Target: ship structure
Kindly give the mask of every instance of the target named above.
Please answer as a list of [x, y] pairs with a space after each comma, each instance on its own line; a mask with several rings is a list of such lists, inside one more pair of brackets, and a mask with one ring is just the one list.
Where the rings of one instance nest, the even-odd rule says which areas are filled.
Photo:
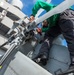
[[[31, 59], [35, 58], [38, 53], [41, 46], [41, 43], [39, 43], [43, 37], [44, 36], [40, 36], [35, 30], [33, 32], [33, 26], [30, 26], [29, 21], [29, 20], [28, 16], [21, 11], [22, 7], [23, 9], [23, 4], [20, 0], [11, 0], [11, 4], [8, 0], [0, 0], [0, 75], [63, 75], [67, 74], [68, 75], [73, 75], [74, 71], [74, 68], [70, 69], [69, 68], [71, 61], [70, 62], [70, 57], [69, 52], [67, 47], [62, 45], [62, 41], [60, 40], [64, 39], [62, 35], [59, 36], [54, 40], [53, 45], [50, 51], [48, 63], [47, 61], [47, 65], [44, 66], [36, 63]], [[15, 2], [17, 1], [17, 3]]]

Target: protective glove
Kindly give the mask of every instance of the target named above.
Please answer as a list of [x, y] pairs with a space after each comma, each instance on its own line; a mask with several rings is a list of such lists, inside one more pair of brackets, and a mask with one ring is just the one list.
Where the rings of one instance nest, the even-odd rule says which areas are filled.
[[36, 30], [41, 36], [42, 34], [42, 29], [41, 28], [37, 28]]

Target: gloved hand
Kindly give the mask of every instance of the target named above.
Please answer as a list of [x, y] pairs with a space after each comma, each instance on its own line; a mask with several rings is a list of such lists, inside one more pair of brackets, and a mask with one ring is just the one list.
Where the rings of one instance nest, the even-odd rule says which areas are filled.
[[37, 28], [36, 31], [41, 35], [42, 35], [42, 31], [41, 28]]

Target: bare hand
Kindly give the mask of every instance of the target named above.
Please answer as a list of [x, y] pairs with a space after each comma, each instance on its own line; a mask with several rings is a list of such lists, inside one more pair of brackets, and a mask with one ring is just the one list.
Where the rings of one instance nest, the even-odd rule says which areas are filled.
[[30, 20], [29, 18], [30, 22], [31, 22], [35, 19], [34, 16], [30, 16]]

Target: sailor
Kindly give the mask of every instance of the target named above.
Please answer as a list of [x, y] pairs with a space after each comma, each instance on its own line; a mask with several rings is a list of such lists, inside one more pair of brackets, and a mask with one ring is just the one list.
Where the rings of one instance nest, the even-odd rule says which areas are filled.
[[[74, 46], [73, 48], [74, 44], [74, 11], [72, 9], [68, 9], [66, 10], [60, 14], [58, 14], [54, 15], [47, 19], [47, 20], [49, 23], [49, 28], [46, 32], [44, 36], [44, 40], [42, 45], [36, 58], [32, 60], [34, 60], [36, 62], [40, 62], [44, 65], [46, 65], [48, 58], [50, 49], [52, 45], [52, 40], [53, 42], [54, 38], [56, 38], [58, 35], [63, 34], [63, 35], [66, 40], [67, 44], [70, 54], [72, 62], [71, 64], [73, 65], [74, 61]], [[46, 11], [47, 12], [53, 9], [55, 6], [51, 4], [49, 4], [45, 2], [41, 1], [37, 1], [32, 10], [32, 14], [30, 18], [30, 19], [34, 19], [35, 15], [36, 15], [38, 10], [41, 8], [45, 9]], [[41, 61], [36, 61], [39, 59]]]
[[44, 35], [45, 32], [49, 30], [49, 24], [47, 20], [45, 20], [41, 23], [40, 23], [36, 29], [37, 33], [38, 32], [41, 36], [43, 32]]

